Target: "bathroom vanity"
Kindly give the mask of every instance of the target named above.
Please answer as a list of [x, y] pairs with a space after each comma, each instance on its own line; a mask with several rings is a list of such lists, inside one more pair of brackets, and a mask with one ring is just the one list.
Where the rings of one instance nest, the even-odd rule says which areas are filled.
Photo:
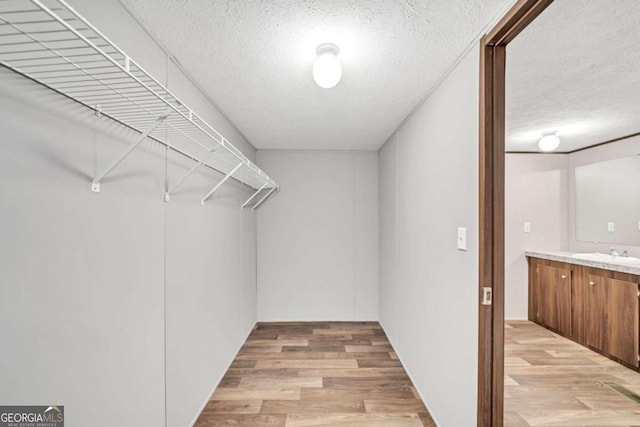
[[529, 265], [529, 297], [528, 316], [530, 320], [578, 343], [636, 370], [640, 370], [640, 260], [636, 258], [628, 258], [603, 254], [577, 254], [569, 252], [525, 252]]

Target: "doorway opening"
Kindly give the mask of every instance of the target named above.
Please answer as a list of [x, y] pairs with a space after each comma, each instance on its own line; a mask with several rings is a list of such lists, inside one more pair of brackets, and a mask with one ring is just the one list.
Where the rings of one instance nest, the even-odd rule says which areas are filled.
[[[480, 329], [478, 426], [529, 426], [552, 421], [583, 425], [588, 416], [601, 425], [636, 424], [640, 371], [640, 268], [632, 267], [640, 244], [638, 231], [635, 185], [620, 185], [640, 176], [638, 124], [632, 96], [640, 91], [640, 79], [632, 78], [636, 68], [627, 64], [629, 45], [636, 46], [640, 33], [633, 30], [640, 9], [622, 1], [608, 10], [609, 16], [594, 7], [577, 7], [574, 2], [520, 1], [481, 42], [480, 174]], [[618, 40], [599, 51], [591, 36], [603, 40], [608, 34]], [[624, 114], [613, 113], [619, 105], [624, 105]], [[615, 116], [624, 117], [613, 125]]]

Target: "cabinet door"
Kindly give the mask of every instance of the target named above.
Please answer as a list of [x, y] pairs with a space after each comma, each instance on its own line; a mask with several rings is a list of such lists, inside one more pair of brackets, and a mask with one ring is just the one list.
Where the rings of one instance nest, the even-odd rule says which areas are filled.
[[543, 265], [538, 265], [538, 305], [537, 316], [540, 323], [550, 328], [557, 329], [558, 322], [557, 317], [557, 302], [556, 287], [555, 283], [556, 279], [556, 272], [554, 267]]
[[537, 301], [538, 309], [538, 321], [548, 327], [556, 330], [565, 335], [570, 336], [571, 332], [571, 271], [568, 269], [553, 267], [544, 265], [538, 265], [538, 297]]
[[589, 288], [587, 291], [585, 312], [586, 326], [586, 345], [600, 351], [607, 352], [608, 334], [608, 279], [599, 276], [589, 275], [587, 277]]
[[633, 366], [638, 366], [639, 332], [639, 326], [638, 285], [635, 283], [611, 279], [607, 279], [609, 296], [608, 307], [609, 331], [607, 345], [609, 354]]
[[588, 346], [586, 338], [587, 321], [587, 298], [592, 289], [589, 284], [587, 267], [579, 267], [573, 268], [572, 275], [572, 339], [584, 346]]

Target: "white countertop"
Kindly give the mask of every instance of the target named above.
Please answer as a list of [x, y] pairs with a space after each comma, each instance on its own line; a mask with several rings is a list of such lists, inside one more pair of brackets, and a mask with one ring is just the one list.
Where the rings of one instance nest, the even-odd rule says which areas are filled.
[[525, 251], [526, 256], [579, 265], [596, 268], [632, 274], [636, 275], [640, 275], [640, 263], [629, 263], [624, 261], [624, 257], [615, 257], [620, 259], [620, 261], [587, 259], [580, 257], [580, 253], [565, 251]]

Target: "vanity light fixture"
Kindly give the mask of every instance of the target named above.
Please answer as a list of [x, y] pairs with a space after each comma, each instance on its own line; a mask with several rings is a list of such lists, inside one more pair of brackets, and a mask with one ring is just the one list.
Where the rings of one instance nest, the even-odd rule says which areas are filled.
[[320, 87], [328, 89], [337, 85], [341, 78], [342, 74], [342, 68], [341, 63], [338, 57], [339, 53], [339, 49], [336, 45], [329, 43], [318, 45], [316, 52], [318, 56], [315, 61], [313, 67], [313, 76], [315, 81]]
[[538, 145], [540, 149], [544, 152], [549, 152], [553, 151], [559, 147], [560, 143], [560, 138], [556, 135], [556, 131], [551, 133], [543, 134], [542, 138], [539, 140]]

